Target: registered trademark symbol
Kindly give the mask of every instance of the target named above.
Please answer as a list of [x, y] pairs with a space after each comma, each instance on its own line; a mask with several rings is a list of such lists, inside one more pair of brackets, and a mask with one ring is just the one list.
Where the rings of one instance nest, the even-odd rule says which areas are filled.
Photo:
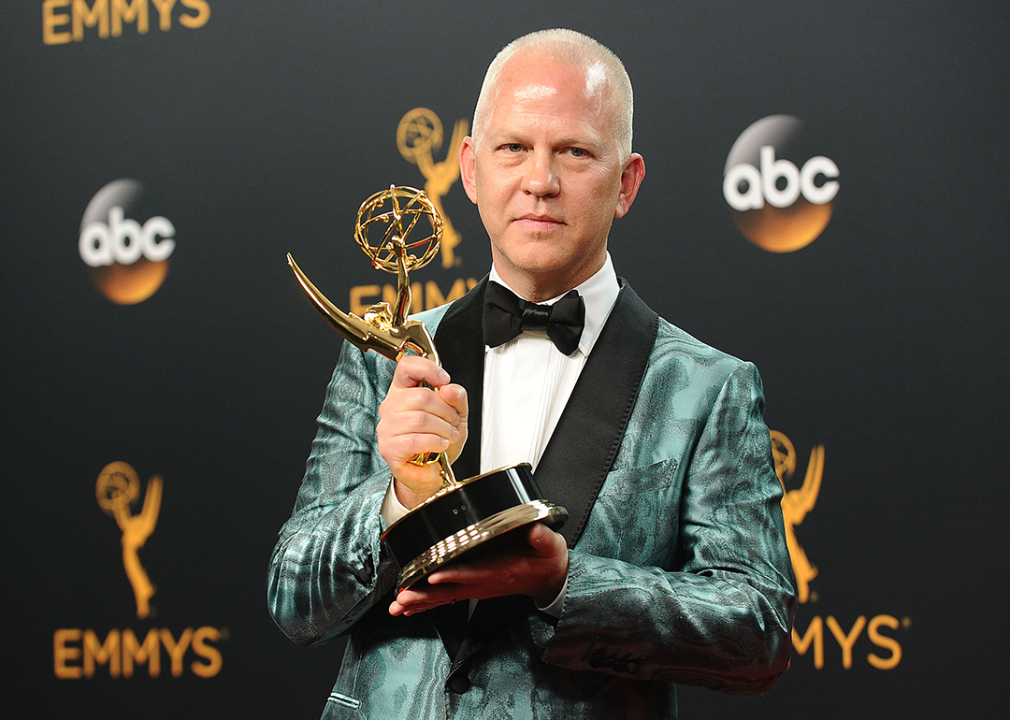
[[911, 618], [906, 616], [902, 620], [902, 627], [905, 629], [911, 628], [912, 622]]
[[812, 603], [817, 603], [819, 600], [819, 593], [816, 591], [812, 591], [809, 597], [809, 601]]

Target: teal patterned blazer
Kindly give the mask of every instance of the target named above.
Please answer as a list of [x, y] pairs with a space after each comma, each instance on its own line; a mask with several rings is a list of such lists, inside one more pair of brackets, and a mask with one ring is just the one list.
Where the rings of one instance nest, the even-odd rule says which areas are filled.
[[[364, 354], [346, 342], [332, 378], [292, 517], [282, 528], [268, 575], [268, 605], [275, 622], [293, 641], [309, 645], [349, 635], [336, 683], [323, 711], [323, 718], [562, 720], [578, 718], [677, 718], [675, 683], [697, 684], [740, 695], [769, 690], [788, 665], [794, 595], [780, 505], [782, 488], [774, 472], [761, 383], [755, 367], [707, 346], [656, 316], [623, 281], [620, 295], [534, 476], [545, 496], [570, 510], [564, 533], [570, 549], [569, 581], [560, 618], [538, 612], [531, 598], [515, 596], [479, 602], [470, 621], [450, 615], [465, 603], [409, 617], [390, 617], [388, 612], [398, 573], [382, 544], [380, 511], [390, 472], [375, 448], [378, 408], [392, 379], [394, 363], [374, 353]], [[478, 475], [483, 348], [480, 331], [484, 281], [454, 304], [421, 314], [454, 381], [469, 389], [470, 440], [454, 467], [457, 477]]]

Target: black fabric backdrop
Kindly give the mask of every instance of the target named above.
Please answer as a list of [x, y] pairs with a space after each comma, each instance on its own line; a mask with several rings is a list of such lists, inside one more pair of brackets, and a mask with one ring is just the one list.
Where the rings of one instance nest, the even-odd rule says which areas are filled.
[[[167, 11], [167, 30], [153, 1], [144, 34], [138, 16], [115, 28], [116, 3], [109, 3], [110, 32], [81, 23], [81, 40], [73, 40], [73, 4], [35, 0], [0, 5], [0, 235], [3, 245], [1, 504], [4, 557], [3, 709], [6, 717], [317, 717], [337, 672], [341, 644], [302, 650], [273, 627], [265, 608], [265, 570], [277, 531], [290, 512], [339, 340], [304, 299], [284, 264], [288, 250], [330, 299], [347, 309], [352, 287], [392, 282], [370, 269], [350, 237], [362, 199], [392, 183], [422, 185], [425, 177], [396, 149], [397, 124], [411, 108], [428, 107], [442, 120], [446, 144], [455, 121], [470, 118], [484, 69], [501, 45], [529, 30], [566, 25], [595, 36], [624, 59], [636, 89], [635, 149], [645, 156], [648, 174], [630, 216], [615, 223], [610, 246], [618, 270], [659, 313], [709, 343], [758, 364], [765, 381], [768, 423], [796, 445], [796, 489], [815, 445], [826, 449], [817, 503], [795, 532], [818, 574], [796, 620], [801, 652], [775, 690], [746, 700], [686, 687], [680, 703], [683, 718], [995, 717], [1004, 680], [1008, 635], [998, 588], [1006, 563], [1007, 306], [1008, 8], [1004, 2], [841, 2], [387, 2], [187, 0]], [[805, 144], [840, 167], [832, 220], [815, 242], [793, 253], [769, 253], [749, 243], [734, 224], [722, 192], [723, 165], [735, 140], [752, 122], [780, 112], [802, 119]], [[145, 195], [127, 218], [167, 217], [177, 230], [167, 278], [151, 299], [134, 305], [114, 305], [93, 286], [77, 245], [85, 208], [102, 186], [126, 177], [140, 181]], [[132, 464], [146, 489], [153, 475], [165, 478], [157, 525], [137, 555], [155, 587], [151, 616], [138, 618], [116, 521], [96, 503], [95, 482], [113, 460]], [[174, 676], [164, 643], [157, 678], [148, 659], [127, 678], [107, 660], [89, 677], [58, 679], [57, 667], [86, 670], [85, 630], [102, 642], [131, 630], [141, 642], [153, 627], [178, 640], [187, 628], [212, 628], [202, 655], [191, 646]], [[454, 268], [434, 263], [414, 277], [447, 293], [457, 278], [481, 278], [491, 261], [479, 219], [457, 180], [442, 201], [462, 239]], [[201, 678], [193, 666], [206, 668], [216, 651], [221, 669]]]

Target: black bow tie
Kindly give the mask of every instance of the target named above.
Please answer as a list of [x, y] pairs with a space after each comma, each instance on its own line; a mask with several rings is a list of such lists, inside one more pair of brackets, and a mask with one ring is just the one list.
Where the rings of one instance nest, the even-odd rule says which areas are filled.
[[566, 355], [571, 355], [578, 347], [584, 326], [585, 302], [576, 290], [570, 291], [552, 305], [538, 304], [521, 299], [508, 289], [495, 282], [488, 282], [485, 292], [483, 323], [484, 344], [494, 348], [509, 341], [525, 331], [544, 330], [560, 351]]

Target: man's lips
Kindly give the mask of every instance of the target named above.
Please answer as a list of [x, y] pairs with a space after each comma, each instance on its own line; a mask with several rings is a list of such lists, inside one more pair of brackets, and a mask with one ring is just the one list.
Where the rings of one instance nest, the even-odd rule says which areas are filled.
[[518, 218], [514, 221], [531, 230], [549, 230], [560, 226], [565, 223], [548, 215], [539, 215], [529, 214]]

